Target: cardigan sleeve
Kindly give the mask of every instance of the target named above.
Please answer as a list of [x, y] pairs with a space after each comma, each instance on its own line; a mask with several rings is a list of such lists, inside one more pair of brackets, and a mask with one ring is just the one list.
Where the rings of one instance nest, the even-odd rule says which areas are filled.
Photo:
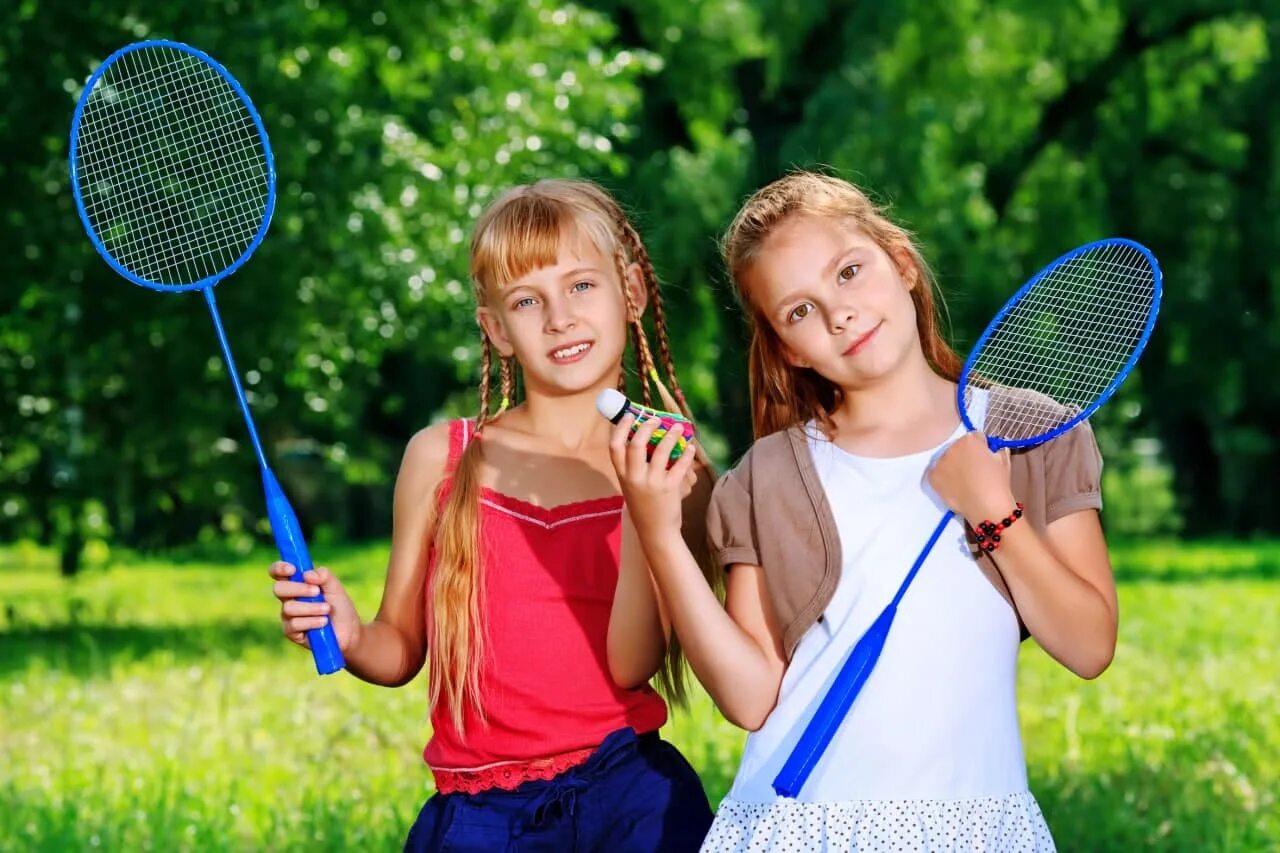
[[712, 493], [707, 509], [707, 538], [712, 557], [724, 568], [737, 563], [760, 564], [759, 545], [755, 527], [749, 478], [741, 465], [721, 476]]
[[1045, 524], [1050, 523], [1075, 512], [1091, 509], [1098, 510], [1102, 507], [1101, 488], [1102, 459], [1093, 431], [1086, 420], [1049, 442], [1045, 449]]

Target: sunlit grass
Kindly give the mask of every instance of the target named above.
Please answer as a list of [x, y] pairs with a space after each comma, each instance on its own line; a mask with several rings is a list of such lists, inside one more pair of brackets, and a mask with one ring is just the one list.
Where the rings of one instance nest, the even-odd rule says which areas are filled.
[[[66, 582], [57, 577], [51, 556], [33, 549], [8, 549], [0, 557], [0, 849], [396, 849], [431, 783], [419, 756], [427, 735], [424, 679], [397, 690], [368, 686], [347, 676], [315, 677], [309, 658], [280, 638], [263, 559], [233, 564], [137, 558]], [[1114, 666], [1097, 682], [1081, 682], [1028, 643], [1021, 660], [1021, 715], [1032, 784], [1062, 850], [1161, 848], [1195, 850], [1263, 849], [1280, 834], [1280, 720], [1280, 658], [1274, 649], [1280, 626], [1280, 544], [1248, 545], [1147, 546], [1115, 550], [1123, 604], [1121, 644]], [[667, 732], [697, 767], [715, 803], [732, 779], [743, 735], [721, 720], [707, 698], [698, 695], [689, 709], [677, 713]], [[366, 615], [377, 606], [386, 548], [341, 548], [331, 560]]]

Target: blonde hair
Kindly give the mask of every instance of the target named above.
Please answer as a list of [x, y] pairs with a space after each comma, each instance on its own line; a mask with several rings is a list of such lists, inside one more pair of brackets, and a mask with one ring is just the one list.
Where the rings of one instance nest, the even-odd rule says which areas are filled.
[[942, 336], [935, 279], [909, 231], [892, 221], [863, 191], [845, 180], [813, 172], [799, 171], [776, 180], [753, 194], [734, 218], [722, 241], [722, 252], [750, 325], [749, 374], [754, 434], [757, 438], [812, 419], [829, 428], [831, 415], [844, 397], [840, 388], [810, 368], [794, 368], [784, 356], [783, 346], [764, 312], [744, 283], [744, 275], [752, 268], [769, 236], [789, 217], [804, 215], [839, 219], [852, 224], [877, 243], [900, 269], [904, 258], [915, 270], [915, 286], [910, 290], [917, 316], [917, 328], [926, 361], [937, 374], [956, 381], [964, 364]]
[[[512, 188], [495, 200], [477, 220], [471, 245], [470, 262], [473, 291], [478, 306], [487, 306], [490, 294], [534, 270], [556, 264], [563, 235], [573, 227], [605, 255], [613, 258], [628, 307], [632, 347], [645, 405], [651, 405], [651, 387], [656, 387], [665, 408], [691, 416], [672, 363], [665, 311], [656, 274], [639, 235], [616, 200], [596, 184], [583, 180], [553, 179]], [[437, 560], [429, 589], [431, 609], [428, 631], [430, 674], [429, 701], [434, 711], [443, 701], [460, 732], [463, 728], [463, 708], [470, 704], [484, 721], [479, 676], [486, 648], [483, 614], [484, 568], [480, 553], [479, 470], [483, 442], [470, 441], [458, 464], [441, 510], [435, 540]], [[482, 332], [480, 409], [476, 422], [477, 433], [515, 401], [518, 366], [512, 357], [502, 357]], [[658, 355], [668, 383], [662, 383], [640, 312], [627, 287], [627, 268], [638, 263], [651, 308]], [[660, 688], [676, 702], [684, 700], [686, 689], [682, 655], [673, 637], [659, 675]], [[497, 357], [500, 400], [497, 412], [491, 414], [493, 366]], [[625, 370], [618, 384], [625, 391]]]

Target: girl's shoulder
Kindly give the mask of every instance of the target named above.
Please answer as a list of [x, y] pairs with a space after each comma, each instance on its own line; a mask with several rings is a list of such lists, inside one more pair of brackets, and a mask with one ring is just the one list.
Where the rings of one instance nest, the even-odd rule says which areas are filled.
[[817, 475], [809, 476], [812, 464], [803, 427], [795, 426], [757, 439], [735, 464], [718, 477], [708, 502], [708, 528], [745, 528], [754, 526], [761, 508], [779, 510], [783, 507], [811, 506], [811, 486]]
[[432, 424], [417, 431], [409, 440], [406, 446], [404, 457], [416, 464], [440, 464], [447, 461], [463, 422], [457, 418]]
[[457, 420], [436, 423], [421, 429], [410, 438], [404, 451], [397, 480], [396, 491], [415, 499], [433, 494], [437, 486], [450, 472], [457, 461], [469, 422]]
[[750, 493], [753, 483], [771, 483], [781, 476], [794, 479], [798, 472], [797, 448], [804, 448], [806, 440], [803, 426], [793, 426], [756, 439], [740, 458], [718, 478], [720, 483], [732, 482]]

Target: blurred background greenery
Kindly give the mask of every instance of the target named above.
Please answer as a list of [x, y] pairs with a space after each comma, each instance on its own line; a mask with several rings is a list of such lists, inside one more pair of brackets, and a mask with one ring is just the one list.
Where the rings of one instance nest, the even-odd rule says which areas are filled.
[[[65, 165], [70, 114], [87, 75], [118, 46], [146, 37], [176, 38], [210, 51], [242, 82], [261, 111], [275, 149], [281, 194], [267, 242], [217, 294], [268, 453], [322, 558], [356, 577], [366, 613], [375, 606], [389, 527], [390, 484], [406, 437], [433, 420], [474, 411], [479, 349], [466, 280], [466, 244], [475, 214], [506, 186], [547, 176], [586, 175], [613, 189], [632, 211], [664, 281], [681, 377], [719, 463], [730, 464], [750, 442], [741, 323], [717, 255], [716, 239], [746, 193], [794, 166], [829, 167], [869, 188], [918, 234], [946, 295], [955, 343], [966, 350], [996, 306], [1030, 273], [1074, 244], [1125, 235], [1151, 246], [1166, 270], [1166, 307], [1140, 370], [1094, 421], [1107, 460], [1105, 521], [1115, 546], [1124, 612], [1118, 663], [1100, 682], [1082, 685], [1027, 648], [1021, 706], [1034, 784], [1064, 849], [1263, 849], [1280, 837], [1275, 637], [1279, 634], [1280, 430], [1280, 279], [1267, 257], [1278, 236], [1280, 4], [1272, 0], [896, 0], [874, 3], [779, 0], [591, 0], [574, 5], [532, 0], [131, 2], [127, 0], [9, 0], [0, 11], [0, 216], [0, 847], [386, 847], [401, 834], [429, 783], [416, 755], [425, 736], [422, 690], [387, 691], [308, 675], [309, 663], [282, 646], [261, 570], [270, 556], [257, 473], [200, 297], [156, 294], [124, 283], [93, 252], [75, 215]], [[701, 698], [674, 726], [717, 799], [730, 779], [741, 738]]]

